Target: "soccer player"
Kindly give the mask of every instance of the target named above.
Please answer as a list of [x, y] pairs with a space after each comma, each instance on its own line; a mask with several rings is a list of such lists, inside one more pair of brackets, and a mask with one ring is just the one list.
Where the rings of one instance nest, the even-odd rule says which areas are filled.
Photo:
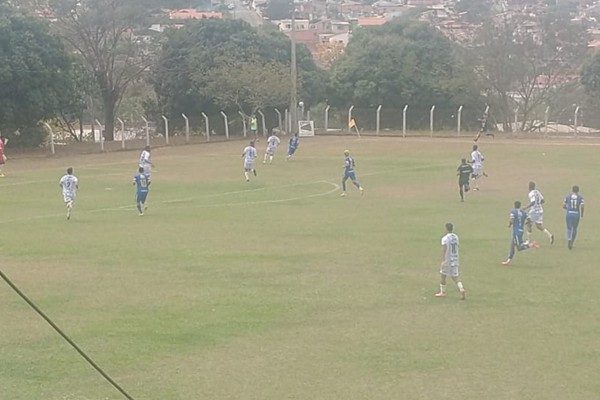
[[150, 146], [145, 146], [145, 147], [140, 156], [139, 163], [139, 167], [143, 168], [144, 173], [150, 176], [151, 172], [151, 168], [155, 165], [151, 162], [151, 150]]
[[477, 184], [477, 181], [482, 175], [486, 177], [488, 176], [487, 173], [483, 172], [483, 166], [484, 158], [482, 154], [478, 149], [478, 145], [473, 145], [471, 156], [471, 160], [470, 162], [473, 166], [473, 170], [472, 177], [474, 186], [475, 186], [473, 190], [477, 191], [479, 188]]
[[278, 136], [273, 133], [272, 133], [267, 140], [267, 146], [266, 151], [264, 155], [263, 164], [265, 164], [267, 160], [267, 157], [269, 157], [269, 164], [271, 164], [273, 160], [274, 155], [280, 143], [280, 140]]
[[[480, 138], [482, 133], [485, 133], [486, 136], [490, 136], [494, 137], [494, 133], [489, 131], [488, 128], [488, 112], [484, 112], [483, 116], [479, 119], [480, 123], [481, 123], [480, 128], [475, 138], [474, 137], [474, 142], [477, 142], [479, 138]], [[486, 109], [487, 111], [487, 106]]]
[[567, 238], [569, 251], [572, 249], [577, 235], [578, 226], [581, 218], [583, 220], [584, 208], [584, 198], [579, 193], [579, 187], [576, 185], [572, 187], [572, 193], [566, 196], [563, 207], [566, 211]]
[[9, 140], [0, 134], [0, 177], [4, 177], [5, 176], [2, 171], [7, 159], [6, 155], [4, 154], [4, 150], [6, 145], [8, 141]]
[[295, 153], [299, 145], [299, 138], [298, 133], [296, 133], [289, 139], [288, 151], [287, 155], [286, 160], [289, 160]]
[[461, 202], [464, 202], [464, 194], [470, 190], [469, 181], [470, 183], [470, 178], [473, 173], [473, 167], [467, 162], [465, 158], [461, 158], [461, 163], [457, 169], [457, 174], [459, 177], [458, 183]]
[[244, 174], [246, 179], [246, 183], [250, 181], [249, 174], [252, 171], [255, 177], [257, 174], [255, 168], [255, 161], [257, 156], [257, 152], [254, 146], [254, 141], [251, 141], [248, 146], [245, 147], [243, 151], [242, 156], [244, 159]]
[[136, 203], [138, 212], [141, 217], [147, 208], [145, 204], [149, 191], [149, 187], [151, 183], [150, 176], [144, 172], [143, 166], [138, 168], [138, 174], [134, 176], [133, 181], [133, 185], [136, 185]]
[[70, 167], [66, 169], [67, 175], [62, 176], [59, 182], [59, 186], [62, 188], [62, 192], [64, 200], [67, 210], [67, 220], [70, 219], [74, 201], [76, 196], [77, 189], [79, 188], [78, 183], [78, 178], [73, 175], [73, 169], [74, 168]]
[[349, 150], [345, 150], [344, 153], [345, 157], [344, 164], [343, 169], [344, 167], [344, 175], [342, 181], [342, 193], [339, 195], [343, 197], [346, 195], [346, 181], [351, 178], [352, 183], [357, 187], [362, 195], [364, 194], [364, 190], [356, 179], [354, 168], [355, 167], [355, 163], [354, 159], [350, 155]]
[[[536, 228], [546, 234], [550, 240], [550, 244], [554, 244], [554, 235], [547, 230], [544, 226], [543, 221], [543, 208], [542, 206], [545, 202], [544, 198], [540, 191], [536, 189], [536, 184], [532, 180], [529, 184], [529, 192], [528, 196], [530, 201], [529, 205], [524, 208], [524, 210], [529, 210], [529, 216], [533, 224], [535, 224]], [[528, 243], [530, 238], [531, 232], [531, 227], [529, 224], [527, 231]]]
[[514, 201], [514, 208], [510, 213], [508, 227], [513, 229], [512, 238], [508, 257], [506, 261], [502, 262], [502, 265], [510, 265], [516, 251], [528, 250], [530, 247], [539, 248], [539, 244], [536, 242], [528, 243], [523, 241], [523, 235], [525, 226], [531, 224], [531, 221], [526, 211], [522, 210], [520, 201]]
[[258, 141], [258, 123], [257, 119], [255, 115], [252, 115], [250, 119], [250, 129], [251, 133], [253, 136], [255, 141]]
[[466, 295], [465, 289], [459, 277], [459, 238], [453, 231], [453, 224], [448, 222], [445, 226], [446, 230], [446, 234], [441, 238], [442, 254], [442, 258], [440, 270], [440, 291], [434, 295], [437, 297], [446, 297], [446, 283], [447, 275], [451, 277], [458, 287], [461, 299], [464, 300]]

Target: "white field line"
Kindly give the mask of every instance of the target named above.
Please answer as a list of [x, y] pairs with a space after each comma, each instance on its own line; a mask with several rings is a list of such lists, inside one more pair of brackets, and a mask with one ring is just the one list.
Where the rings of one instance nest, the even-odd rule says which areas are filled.
[[[269, 188], [262, 188], [234, 191], [215, 194], [193, 198], [170, 200], [161, 201], [157, 204], [168, 204], [192, 201], [203, 198], [233, 195], [244, 193], [261, 191], [269, 189], [278, 189], [297, 186], [304, 186], [320, 184], [327, 184], [333, 188], [323, 192], [321, 192], [307, 195], [281, 199], [275, 199], [252, 201], [246, 201], [226, 203], [204, 204], [186, 206], [186, 208], [206, 208], [227, 207], [247, 205], [265, 204], [269, 204], [286, 202], [326, 196], [340, 189], [340, 185], [324, 180], [312, 182], [277, 186]], [[29, 221], [50, 218], [56, 218], [65, 217], [64, 213], [55, 213], [51, 214], [32, 216], [27, 216], [0, 221], [0, 225], [17, 222]], [[135, 208], [135, 205], [130, 204], [124, 206], [86, 210], [74, 210], [74, 216], [78, 214], [89, 214], [103, 212], [110, 212], [130, 210]]]

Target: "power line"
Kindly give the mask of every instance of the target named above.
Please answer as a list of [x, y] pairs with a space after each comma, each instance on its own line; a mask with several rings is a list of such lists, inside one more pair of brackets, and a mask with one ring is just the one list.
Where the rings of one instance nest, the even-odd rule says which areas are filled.
[[101, 375], [128, 400], [136, 400], [131, 396], [104, 371], [68, 336], [31, 300], [14, 284], [2, 270], [0, 270], [0, 276], [23, 300], [37, 313], [67, 342]]

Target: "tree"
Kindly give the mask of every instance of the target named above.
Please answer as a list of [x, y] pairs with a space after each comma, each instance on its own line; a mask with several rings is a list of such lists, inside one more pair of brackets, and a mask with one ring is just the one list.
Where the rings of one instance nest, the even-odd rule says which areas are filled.
[[591, 97], [598, 99], [600, 99], [600, 52], [596, 51], [591, 54], [587, 58], [584, 63], [581, 70], [580, 81], [584, 88], [586, 93]]
[[353, 103], [357, 108], [364, 107], [372, 108], [381, 105], [387, 108], [401, 109], [406, 104], [410, 104], [411, 110], [423, 110], [426, 114], [432, 105], [436, 105], [437, 109], [454, 109], [462, 104], [470, 105], [477, 101], [480, 93], [473, 72], [458, 59], [451, 43], [436, 30], [424, 23], [401, 20], [378, 27], [358, 29], [353, 35], [344, 54], [334, 62], [331, 72], [331, 83], [328, 97], [331, 105], [346, 107]]
[[[72, 72], [71, 59], [65, 51], [61, 42], [50, 34], [48, 27], [34, 18], [24, 15], [4, 0], [0, 0], [0, 62], [0, 126], [5, 128], [5, 134], [19, 130], [23, 133], [30, 131], [42, 120], [56, 116], [65, 110], [66, 103], [75, 96], [71, 82]], [[39, 144], [40, 136], [34, 141], [21, 136], [19, 140], [31, 144]]]
[[82, 57], [99, 90], [104, 110], [105, 140], [114, 140], [114, 124], [118, 108], [127, 87], [147, 70], [152, 59], [151, 55], [134, 34], [135, 29], [146, 24], [150, 12], [142, 3], [123, 0], [48, 0], [48, 4], [57, 19], [55, 27], [60, 36], [76, 50]]
[[550, 7], [543, 13], [533, 16], [524, 13], [500, 14], [484, 21], [478, 33], [473, 53], [475, 57], [474, 63], [479, 66], [478, 71], [486, 85], [491, 96], [490, 102], [499, 113], [506, 131], [511, 130], [511, 125], [513, 109], [517, 107], [522, 118], [520, 130], [528, 130], [535, 119], [536, 110], [549, 102], [552, 94], [575, 77], [585, 51], [585, 40], [583, 27], [571, 22], [568, 13], [564, 8], [556, 8]]
[[[289, 103], [289, 90], [282, 80], [290, 66], [290, 42], [286, 36], [273, 29], [254, 28], [241, 20], [221, 20], [209, 19], [193, 23], [181, 29], [169, 31], [158, 63], [153, 70], [152, 79], [158, 99], [158, 107], [165, 115], [178, 116], [183, 113], [192, 118], [200, 118], [200, 113], [217, 114], [221, 109], [242, 110], [245, 114], [266, 104], [266, 93], [271, 92], [269, 103], [280, 104], [281, 99], [287, 99], [283, 104]], [[323, 94], [324, 80], [323, 72], [317, 68], [308, 50], [303, 46], [297, 46], [299, 84], [299, 95], [307, 104], [316, 103]], [[263, 66], [274, 74], [269, 77], [258, 66]]]
[[208, 81], [208, 88], [213, 95], [216, 103], [225, 109], [240, 111], [246, 116], [252, 115], [259, 109], [263, 109], [267, 107], [286, 107], [289, 100], [290, 86], [290, 75], [289, 68], [280, 63], [264, 60], [251, 60], [245, 61], [227, 60], [209, 71], [207, 76], [200, 75], [200, 79]]

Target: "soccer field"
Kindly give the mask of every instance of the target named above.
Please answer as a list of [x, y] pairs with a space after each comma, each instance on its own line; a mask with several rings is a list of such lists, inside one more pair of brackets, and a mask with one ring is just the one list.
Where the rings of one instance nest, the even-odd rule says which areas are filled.
[[[264, 141], [258, 142], [258, 176], [245, 183], [240, 155], [246, 143], [238, 141], [153, 149], [152, 157], [157, 169], [152, 175], [148, 211], [140, 218], [135, 209], [132, 179], [137, 169], [138, 151], [53, 158], [11, 158], [0, 181], [1, 269], [136, 400], [254, 399], [258, 400], [407, 399], [599, 399], [597, 372], [600, 300], [596, 297], [600, 271], [594, 259], [600, 246], [596, 233], [600, 220], [595, 201], [600, 195], [596, 172], [600, 140], [480, 140], [488, 178], [481, 179], [479, 192], [468, 192], [464, 204], [459, 201], [456, 170], [461, 158], [469, 156], [473, 141], [462, 139], [319, 137], [303, 138], [293, 160], [285, 162], [285, 145], [280, 147], [272, 165], [263, 165]], [[125, 398], [103, 379], [5, 284], [0, 281], [0, 400], [113, 400]], [[557, 238], [553, 246], [539, 230], [532, 233], [542, 248], [518, 253], [510, 267], [499, 265], [506, 258], [512, 231], [506, 226], [514, 200], [527, 204], [528, 181], [534, 180], [546, 199], [544, 221]], [[462, 302], [451, 280], [446, 299], [433, 297], [439, 286], [440, 242], [445, 222], [452, 222], [461, 241], [461, 273], [468, 299]], [[562, 202], [574, 184], [579, 185], [587, 207], [573, 251], [567, 250]], [[81, 185], [71, 220], [67, 221], [58, 181], [68, 166], [72, 165]], [[339, 197], [345, 148], [355, 157], [357, 178], [365, 189], [364, 197], [350, 184], [346, 198]]]

